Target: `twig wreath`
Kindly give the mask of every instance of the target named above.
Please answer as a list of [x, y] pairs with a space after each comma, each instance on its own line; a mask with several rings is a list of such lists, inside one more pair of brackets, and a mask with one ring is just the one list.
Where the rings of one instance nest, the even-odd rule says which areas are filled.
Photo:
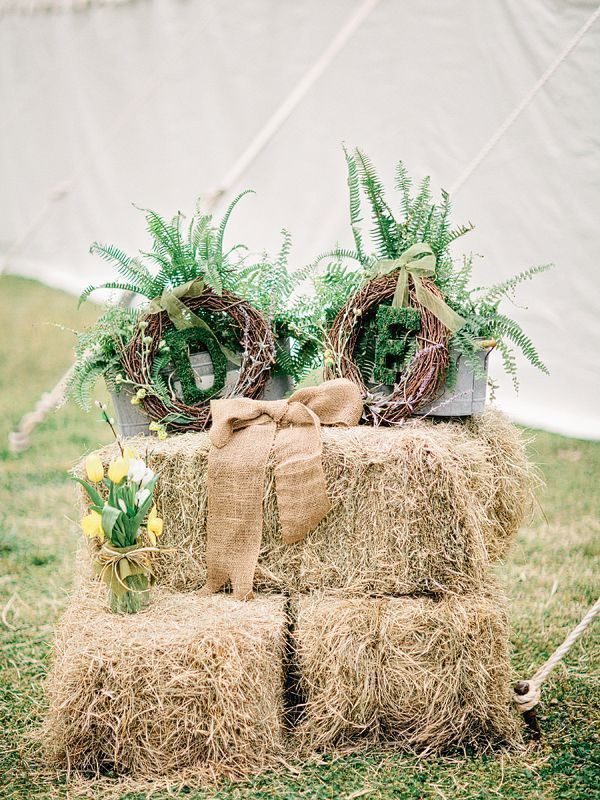
[[[181, 316], [169, 314], [167, 310], [159, 310], [146, 316], [123, 353], [123, 365], [128, 379], [136, 385], [149, 388], [141, 402], [146, 413], [153, 420], [165, 424], [173, 431], [204, 430], [210, 422], [210, 398], [216, 395], [227, 368], [227, 358], [223, 353], [223, 348], [206, 326], [198, 327], [193, 324], [198, 310], [227, 314], [231, 318], [234, 328], [239, 331], [239, 343], [242, 356], [239, 377], [229, 394], [257, 399], [261, 397], [275, 359], [275, 343], [272, 331], [263, 314], [246, 301], [234, 294], [225, 290], [218, 294], [206, 286], [200, 294], [180, 297], [179, 301], [189, 313], [189, 326], [182, 329]], [[155, 391], [155, 362], [158, 357], [162, 340], [167, 342], [182, 385], [183, 400], [172, 396], [169, 400], [159, 391]], [[200, 390], [195, 384], [186, 351], [191, 342], [204, 344], [213, 362], [214, 384], [212, 389]]]
[[[448, 341], [451, 335], [447, 327], [428, 309], [417, 301], [415, 286], [412, 282], [408, 292], [410, 308], [399, 308], [400, 313], [415, 310], [420, 315], [420, 324], [416, 333], [416, 354], [388, 397], [371, 393], [354, 358], [355, 350], [360, 339], [364, 323], [379, 308], [388, 308], [381, 305], [395, 296], [398, 281], [396, 274], [383, 274], [366, 283], [344, 306], [333, 321], [328, 333], [328, 344], [332, 352], [331, 357], [326, 363], [326, 378], [345, 377], [357, 383], [365, 399], [363, 418], [371, 425], [391, 425], [401, 423], [403, 419], [412, 415], [434, 398], [444, 380], [449, 364]], [[442, 293], [433, 282], [421, 277], [421, 285], [436, 297], [442, 298]], [[416, 328], [416, 319], [405, 313], [402, 321], [408, 330]], [[380, 369], [386, 367], [379, 355], [377, 365]]]

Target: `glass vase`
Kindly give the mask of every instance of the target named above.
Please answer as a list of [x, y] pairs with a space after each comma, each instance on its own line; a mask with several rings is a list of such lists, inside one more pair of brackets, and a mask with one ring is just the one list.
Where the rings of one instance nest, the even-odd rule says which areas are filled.
[[148, 575], [143, 574], [138, 574], [125, 577], [123, 581], [129, 589], [117, 592], [110, 589], [108, 598], [110, 607], [114, 613], [125, 614], [137, 613], [148, 605], [150, 598], [150, 587]]

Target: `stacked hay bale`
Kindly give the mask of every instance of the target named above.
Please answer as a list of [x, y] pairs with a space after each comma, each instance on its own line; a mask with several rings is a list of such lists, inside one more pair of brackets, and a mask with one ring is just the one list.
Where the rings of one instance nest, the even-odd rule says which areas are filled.
[[50, 707], [43, 726], [43, 739], [51, 762], [97, 776], [106, 770], [151, 779], [178, 773], [210, 778], [220, 776], [239, 777], [276, 764], [284, 749], [282, 720], [284, 679], [283, 666], [286, 626], [285, 599], [277, 595], [266, 596], [250, 604], [223, 597], [198, 598], [192, 594], [157, 591], [147, 612], [128, 616], [113, 615], [106, 609], [106, 594], [98, 583], [81, 584], [58, 627], [54, 645], [54, 664], [45, 689]]
[[[328, 750], [373, 742], [392, 742], [411, 749], [439, 750], [453, 745], [482, 747], [516, 738], [516, 721], [510, 710], [510, 674], [506, 602], [490, 575], [490, 566], [505, 554], [530, 504], [533, 477], [520, 434], [503, 416], [491, 411], [466, 423], [417, 420], [396, 429], [323, 429], [323, 463], [333, 509], [301, 544], [283, 545], [280, 534], [272, 463], [267, 469], [262, 547], [256, 579], [259, 598], [245, 604], [222, 595], [201, 599], [193, 594], [205, 580], [208, 435], [188, 434], [152, 444], [148, 463], [160, 473], [156, 504], [165, 521], [164, 552], [156, 561], [158, 595], [147, 612], [125, 619], [111, 616], [85, 577], [58, 633], [55, 664], [49, 685], [50, 709], [46, 734], [54, 760], [81, 768], [110, 769], [146, 777], [191, 769], [207, 774], [243, 775], [278, 761], [283, 748]], [[115, 452], [110, 446], [100, 452], [107, 463]], [[155, 707], [166, 709], [160, 720], [151, 718]], [[289, 672], [284, 703], [283, 672]], [[292, 717], [296, 721], [293, 730], [283, 724]]]
[[[520, 433], [498, 412], [489, 412], [466, 423], [417, 421], [398, 428], [322, 429], [323, 461], [332, 508], [322, 523], [299, 544], [283, 545], [279, 529], [273, 463], [268, 464], [265, 493], [263, 539], [256, 584], [260, 591], [304, 592], [323, 589], [342, 589], [351, 594], [375, 593], [404, 594], [471, 591], [486, 582], [490, 563], [503, 558], [530, 505], [532, 476]], [[208, 434], [185, 434], [152, 444], [148, 463], [161, 474], [156, 494], [158, 510], [167, 523], [162, 545], [170, 549], [156, 561], [157, 583], [174, 590], [192, 590], [203, 585], [206, 575], [204, 557], [206, 543]], [[117, 453], [114, 445], [99, 451], [106, 464]], [[139, 448], [145, 451], [149, 443], [144, 439]], [[87, 498], [81, 493], [82, 507]]]
[[485, 592], [463, 595], [343, 598], [335, 595], [315, 593], [300, 598], [295, 636], [301, 693], [305, 698], [298, 729], [299, 742], [304, 749], [329, 750], [354, 743], [391, 742], [410, 750], [433, 751], [455, 746], [479, 748], [513, 740], [517, 733], [516, 720], [510, 709], [510, 671], [506, 606], [501, 594], [490, 585]]

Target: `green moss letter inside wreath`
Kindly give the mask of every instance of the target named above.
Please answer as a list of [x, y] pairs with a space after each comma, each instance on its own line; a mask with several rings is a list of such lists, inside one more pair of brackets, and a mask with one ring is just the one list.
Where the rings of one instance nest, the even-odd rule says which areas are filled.
[[[209, 331], [196, 327], [168, 331], [165, 335], [165, 340], [170, 349], [172, 363], [176, 375], [180, 382], [184, 404], [189, 405], [198, 405], [207, 401], [218, 393], [225, 385], [227, 370], [227, 359], [215, 339]], [[205, 390], [198, 388], [195, 381], [195, 375], [189, 360], [189, 348], [190, 344], [203, 345], [202, 349], [208, 352], [212, 362], [213, 370], [213, 386]]]
[[392, 385], [396, 383], [398, 375], [401, 371], [410, 336], [419, 330], [421, 321], [419, 311], [409, 307], [397, 308], [382, 305], [377, 309], [376, 320], [377, 333], [376, 340], [374, 378], [379, 384]]

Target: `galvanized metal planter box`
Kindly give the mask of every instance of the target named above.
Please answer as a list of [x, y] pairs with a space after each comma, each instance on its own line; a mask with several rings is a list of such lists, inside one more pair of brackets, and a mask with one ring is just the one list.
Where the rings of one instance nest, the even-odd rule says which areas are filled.
[[[429, 403], [415, 412], [415, 416], [448, 417], [464, 417], [483, 413], [485, 407], [488, 366], [487, 361], [492, 348], [482, 348], [479, 355], [481, 370], [481, 375], [476, 375], [460, 354], [451, 349], [450, 354], [451, 359], [457, 361], [457, 370], [456, 381], [452, 388], [445, 386], [439, 395]], [[369, 389], [388, 395], [392, 393], [394, 386], [385, 386], [380, 384], [368, 383]]]
[[422, 416], [451, 417], [471, 416], [483, 413], [485, 406], [487, 384], [488, 360], [491, 349], [482, 349], [478, 355], [482, 372], [482, 376], [477, 376], [471, 368], [459, 354], [451, 350], [450, 355], [452, 359], [457, 361], [457, 371], [456, 382], [451, 389], [445, 386], [443, 392], [431, 402], [419, 410], [415, 415]]
[[[116, 421], [119, 432], [122, 436], [127, 437], [138, 435], [149, 435], [149, 419], [143, 411], [140, 405], [132, 405], [131, 400], [134, 393], [126, 386], [122, 386], [120, 391], [111, 395], [114, 408]], [[190, 355], [190, 363], [196, 377], [196, 385], [202, 389], [209, 389], [213, 384], [213, 371], [212, 362], [208, 353], [203, 352]], [[270, 400], [281, 399], [293, 389], [290, 376], [280, 375], [270, 376], [265, 389], [264, 399]], [[239, 367], [229, 362], [224, 392], [234, 387], [238, 379]], [[181, 390], [180, 383], [167, 371], [163, 375], [167, 383], [177, 395]]]

